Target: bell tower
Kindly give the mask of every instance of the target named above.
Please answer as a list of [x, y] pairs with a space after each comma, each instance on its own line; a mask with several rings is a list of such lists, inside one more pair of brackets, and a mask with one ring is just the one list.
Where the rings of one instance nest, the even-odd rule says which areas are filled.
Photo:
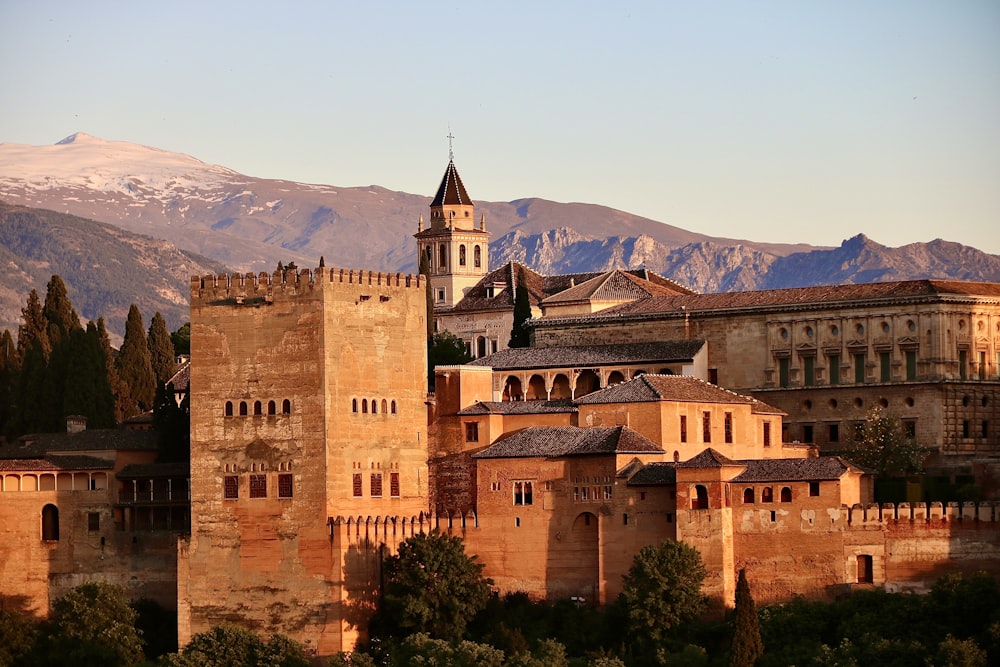
[[485, 216], [481, 217], [477, 225], [475, 217], [475, 206], [469, 197], [455, 166], [452, 151], [449, 150], [449, 162], [437, 192], [430, 205], [430, 224], [425, 227], [423, 216], [419, 219], [417, 232], [418, 264], [429, 272], [435, 311], [451, 308], [461, 300], [467, 291], [489, 272], [488, 259], [488, 245], [490, 234], [486, 231]]

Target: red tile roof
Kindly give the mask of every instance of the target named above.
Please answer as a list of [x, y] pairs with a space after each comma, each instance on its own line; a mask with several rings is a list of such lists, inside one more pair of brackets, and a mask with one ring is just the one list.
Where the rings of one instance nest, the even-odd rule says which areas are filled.
[[457, 205], [471, 205], [472, 202], [468, 195], [455, 166], [453, 161], [450, 161], [447, 167], [437, 192], [430, 206]]
[[751, 396], [742, 395], [692, 376], [663, 375], [645, 374], [624, 382], [599, 390], [576, 399], [577, 405], [627, 403], [658, 402], [662, 401], [733, 404], [750, 404], [753, 413], [785, 415], [784, 411], [759, 401]]
[[619, 426], [608, 428], [555, 427], [529, 427], [504, 436], [482, 451], [474, 454], [472, 458], [500, 458], [557, 457], [603, 454], [640, 453], [663, 453], [662, 447], [627, 427]]

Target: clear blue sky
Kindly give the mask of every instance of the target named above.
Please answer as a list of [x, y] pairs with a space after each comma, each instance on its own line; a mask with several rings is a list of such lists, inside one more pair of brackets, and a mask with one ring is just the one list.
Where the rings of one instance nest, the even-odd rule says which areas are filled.
[[0, 142], [48, 145], [76, 131], [181, 152], [255, 176], [348, 186], [373, 184], [431, 196], [448, 160], [448, 126], [453, 131], [456, 163], [473, 199], [499, 201], [531, 196], [603, 204], [711, 235], [831, 245], [860, 232], [891, 246], [941, 237], [1000, 254], [1000, 1], [646, 2], [136, 2], [0, 0]]

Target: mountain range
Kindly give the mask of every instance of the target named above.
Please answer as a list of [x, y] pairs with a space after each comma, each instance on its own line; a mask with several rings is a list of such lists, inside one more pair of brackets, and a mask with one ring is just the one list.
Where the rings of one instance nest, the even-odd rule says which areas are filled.
[[[409, 272], [416, 271], [415, 234], [419, 217], [427, 214], [430, 196], [392, 191], [379, 186], [345, 187], [256, 178], [185, 155], [77, 133], [49, 147], [0, 143], [0, 201], [6, 202], [1, 253], [19, 280], [0, 288], [0, 327], [18, 321], [26, 293], [32, 286], [42, 291], [50, 273], [60, 273], [72, 295], [93, 289], [95, 265], [74, 279], [65, 255], [95, 244], [117, 243], [118, 262], [154, 268], [169, 287], [146, 278], [117, 285], [137, 301], [159, 293], [164, 301], [148, 308], [167, 308], [166, 302], [186, 301], [187, 273], [273, 270], [279, 261], [312, 268], [322, 255], [327, 266]], [[599, 205], [529, 198], [505, 202], [476, 201], [477, 215], [483, 214], [491, 233], [490, 260], [493, 267], [514, 258], [545, 274], [645, 267], [699, 291], [721, 291], [926, 278], [1000, 281], [1000, 256], [941, 240], [889, 249], [857, 233], [836, 248], [712, 237]], [[26, 256], [18, 237], [29, 233], [25, 226], [7, 225], [13, 209], [26, 216], [27, 208], [46, 210], [92, 221], [106, 223], [75, 239], [75, 251], [62, 239], [61, 255], [45, 256], [43, 244], [36, 242], [33, 256]], [[120, 304], [104, 314], [112, 331]], [[56, 223], [49, 213], [37, 213], [51, 224], [70, 225], [68, 217]], [[17, 292], [17, 309], [12, 313], [7, 301], [10, 292]], [[437, 185], [438, 174], [427, 174], [429, 190]], [[131, 246], [135, 258], [126, 260], [123, 243]], [[90, 306], [77, 306], [87, 318]]]

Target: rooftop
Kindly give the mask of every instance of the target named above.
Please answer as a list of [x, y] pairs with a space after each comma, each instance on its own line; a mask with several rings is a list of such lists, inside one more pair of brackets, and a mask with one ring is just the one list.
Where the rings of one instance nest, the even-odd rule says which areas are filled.
[[782, 415], [786, 413], [752, 397], [736, 393], [691, 376], [644, 374], [625, 382], [607, 387], [576, 399], [577, 405], [627, 403], [658, 402], [662, 401], [737, 404], [746, 404], [751, 406], [752, 412], [759, 414], [773, 414]]
[[475, 360], [470, 365], [491, 367], [495, 370], [512, 370], [632, 364], [661, 363], [691, 361], [705, 343], [700, 340], [682, 340], [651, 343], [638, 343], [607, 345], [590, 345], [535, 348], [509, 348]]
[[529, 427], [504, 436], [489, 447], [473, 455], [474, 458], [503, 458], [558, 457], [603, 454], [647, 453], [663, 453], [662, 449], [656, 444], [627, 427], [621, 426], [606, 428], [567, 427]]

